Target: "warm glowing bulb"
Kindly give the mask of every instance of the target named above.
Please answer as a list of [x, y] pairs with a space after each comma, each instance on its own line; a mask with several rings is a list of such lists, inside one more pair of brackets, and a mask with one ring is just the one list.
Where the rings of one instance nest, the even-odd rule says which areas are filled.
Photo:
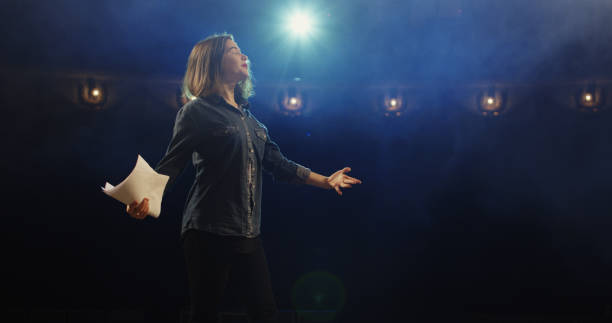
[[584, 96], [585, 101], [591, 101], [592, 99], [592, 95], [588, 93]]
[[91, 96], [97, 97], [101, 95], [99, 94], [101, 94], [99, 89], [93, 89], [91, 94], [93, 95]]
[[490, 105], [494, 104], [495, 101], [494, 98], [489, 97], [487, 100], [487, 103]]
[[289, 101], [290, 104], [293, 105], [297, 105], [298, 101], [297, 98], [293, 97], [291, 97]]
[[391, 107], [393, 107], [397, 106], [397, 102], [398, 103], [396, 99], [391, 99], [389, 102]]

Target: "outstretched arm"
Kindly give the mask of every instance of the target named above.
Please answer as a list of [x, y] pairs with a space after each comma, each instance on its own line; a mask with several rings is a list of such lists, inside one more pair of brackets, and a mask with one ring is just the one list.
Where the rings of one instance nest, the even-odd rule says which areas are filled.
[[351, 171], [351, 167], [346, 167], [338, 171], [327, 177], [314, 172], [311, 172], [306, 180], [306, 184], [317, 187], [325, 189], [334, 189], [339, 195], [343, 195], [342, 194], [341, 188], [351, 188], [355, 184], [362, 184], [361, 180], [351, 177], [345, 174]]
[[264, 170], [265, 169], [273, 174], [275, 178], [282, 181], [309, 185], [325, 189], [334, 189], [340, 195], [342, 195], [341, 188], [350, 188], [355, 184], [361, 184], [360, 180], [349, 176], [345, 174], [351, 171], [351, 167], [346, 167], [338, 171], [327, 177], [314, 172], [307, 168], [287, 159], [280, 151], [277, 144], [272, 141], [267, 133], [267, 129], [262, 126], [265, 133], [264, 137], [266, 141], [265, 151], [263, 161]]

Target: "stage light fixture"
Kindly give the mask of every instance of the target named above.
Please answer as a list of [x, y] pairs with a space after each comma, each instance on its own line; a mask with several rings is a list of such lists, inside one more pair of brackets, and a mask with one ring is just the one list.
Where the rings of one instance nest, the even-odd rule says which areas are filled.
[[401, 96], [396, 96], [398, 97], [385, 97], [384, 101], [385, 111], [390, 112], [397, 112], [402, 109], [403, 105], [403, 101]]
[[289, 87], [282, 90], [278, 92], [275, 106], [277, 111], [285, 115], [290, 116], [298, 116], [303, 115], [306, 109], [307, 103], [307, 95], [299, 89], [295, 87]]
[[90, 78], [85, 81], [79, 84], [79, 99], [80, 103], [93, 109], [96, 110], [102, 109], [107, 100], [108, 95], [105, 86], [98, 81]]
[[500, 115], [504, 110], [506, 106], [505, 98], [506, 96], [505, 92], [492, 88], [491, 88], [486, 91], [483, 91], [479, 96], [478, 101], [478, 109], [480, 113], [484, 116], [492, 116], [496, 117]]
[[405, 114], [409, 105], [406, 101], [406, 95], [405, 90], [401, 89], [396, 89], [392, 88], [384, 91], [386, 92], [380, 94], [377, 98], [377, 108], [380, 112], [380, 113], [386, 117], [399, 117]]
[[282, 104], [284, 109], [291, 112], [296, 113], [298, 116], [300, 113], [301, 108], [302, 110], [303, 104], [302, 99], [300, 94], [300, 96], [285, 97], [283, 100]]
[[580, 102], [583, 107], [587, 107], [590, 108], [596, 106], [597, 102], [597, 100], [595, 100], [595, 95], [593, 95], [590, 93], [584, 93], [583, 92], [582, 97]]
[[576, 95], [576, 99], [579, 110], [593, 112], [597, 112], [604, 108], [605, 104], [605, 93], [602, 88], [592, 84], [585, 87]]
[[307, 36], [312, 34], [314, 29], [314, 21], [312, 17], [308, 12], [302, 11], [297, 11], [297, 10], [288, 16], [287, 21], [288, 28], [295, 36], [302, 37]]

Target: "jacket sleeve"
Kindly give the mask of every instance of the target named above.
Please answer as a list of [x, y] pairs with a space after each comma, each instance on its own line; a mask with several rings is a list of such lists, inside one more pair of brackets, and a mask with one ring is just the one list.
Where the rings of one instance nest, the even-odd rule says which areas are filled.
[[185, 167], [197, 145], [201, 137], [190, 110], [190, 105], [185, 105], [178, 112], [174, 124], [172, 137], [166, 152], [155, 168], [156, 172], [170, 176], [164, 193], [173, 185], [176, 179]]
[[269, 135], [267, 135], [263, 160], [263, 166], [264, 170], [272, 174], [272, 175], [276, 181], [284, 182], [294, 184], [304, 184], [311, 172], [311, 170], [286, 158], [281, 152], [277, 144], [270, 139]]

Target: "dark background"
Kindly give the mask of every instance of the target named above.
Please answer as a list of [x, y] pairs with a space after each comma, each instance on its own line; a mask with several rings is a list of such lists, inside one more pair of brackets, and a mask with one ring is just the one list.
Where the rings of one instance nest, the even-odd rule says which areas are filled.
[[[105, 181], [116, 185], [129, 173], [139, 153], [152, 165], [160, 159], [170, 138], [176, 107], [159, 100], [152, 79], [170, 80], [177, 88], [192, 44], [214, 32], [230, 31], [253, 63], [257, 95], [252, 99], [253, 113], [266, 125], [286, 156], [325, 175], [348, 165], [363, 183], [339, 197], [330, 191], [265, 182], [262, 231], [280, 309], [336, 310], [335, 320], [346, 322], [391, 322], [417, 316], [421, 322], [438, 318], [554, 318], [582, 317], [608, 319], [612, 316], [612, 251], [611, 224], [612, 116], [607, 108], [595, 113], [579, 111], [557, 97], [577, 91], [586, 80], [608, 85], [612, 77], [611, 2], [602, 0], [576, 1], [361, 1], [309, 2], [319, 20], [320, 32], [309, 41], [295, 42], [282, 29], [283, 10], [293, 5], [280, 1], [27, 1], [2, 1], [1, 25], [3, 30], [1, 118], [3, 195], [3, 294], [9, 296], [3, 307], [20, 319], [40, 310], [137, 311], [149, 320], [173, 321], [187, 303], [187, 287], [179, 235], [181, 210], [193, 173], [188, 168], [164, 202], [161, 218], [137, 221], [128, 217], [122, 205], [99, 192]], [[71, 75], [106, 75], [123, 91], [104, 110], [87, 109], [59, 94]], [[461, 98], [470, 85], [493, 83], [522, 89], [507, 112], [496, 118], [484, 117], [466, 108]], [[396, 86], [415, 87], [419, 103], [400, 118], [387, 118], [378, 112], [368, 89]], [[297, 77], [302, 84], [318, 89], [307, 115], [288, 118], [272, 108], [277, 90]], [[226, 306], [238, 311], [230, 288]], [[299, 283], [308, 276], [310, 289]]]

